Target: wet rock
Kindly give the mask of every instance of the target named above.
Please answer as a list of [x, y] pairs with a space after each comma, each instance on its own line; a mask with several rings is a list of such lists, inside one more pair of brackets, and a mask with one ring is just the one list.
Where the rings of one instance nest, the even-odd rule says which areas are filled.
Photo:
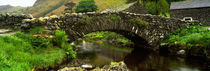
[[198, 47], [193, 47], [190, 49], [188, 54], [191, 56], [193, 56], [202, 57], [206, 55], [205, 52], [204, 48], [197, 46]]
[[129, 70], [124, 62], [115, 62], [111, 63], [111, 65], [109, 67], [105, 66], [102, 68], [108, 71], [129, 71]]
[[81, 65], [82, 68], [87, 69], [93, 69], [93, 66], [88, 64], [84, 64], [86, 65]]
[[180, 50], [176, 53], [179, 55], [185, 55], [185, 50]]

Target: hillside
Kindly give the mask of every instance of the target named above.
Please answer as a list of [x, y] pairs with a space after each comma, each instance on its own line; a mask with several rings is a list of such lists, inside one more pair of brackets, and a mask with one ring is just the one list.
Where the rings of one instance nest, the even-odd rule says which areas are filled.
[[23, 12], [27, 7], [23, 7], [18, 6], [10, 8], [9, 9], [0, 11], [0, 13], [11, 13], [22, 14]]
[[22, 14], [23, 12], [26, 8], [27, 7], [14, 6], [6, 5], [2, 5], [4, 6], [0, 6], [0, 13], [11, 13]]
[[[73, 1], [73, 2], [77, 4], [81, 1], [79, 0], [37, 0], [33, 7], [30, 7], [26, 9], [24, 13], [31, 14], [36, 17], [46, 16], [55, 15], [61, 15], [63, 10], [67, 7], [64, 6], [65, 3]], [[111, 8], [121, 6], [125, 4], [126, 3], [125, 0], [95, 0], [96, 3], [99, 8], [98, 12], [102, 11], [108, 8]]]
[[9, 9], [13, 7], [9, 5], [3, 5], [1, 6], [0, 7], [0, 11], [8, 10]]

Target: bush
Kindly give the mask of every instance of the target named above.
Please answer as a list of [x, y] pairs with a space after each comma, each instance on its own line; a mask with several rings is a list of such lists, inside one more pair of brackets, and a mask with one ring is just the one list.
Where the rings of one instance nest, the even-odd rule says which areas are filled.
[[158, 11], [157, 8], [156, 2], [146, 2], [146, 3], [145, 7], [147, 11], [151, 14], [156, 14], [154, 15], [158, 14], [157, 11]]
[[[28, 41], [32, 41], [27, 37], [23, 37], [27, 35], [25, 35], [22, 33], [17, 33], [22, 35], [18, 37], [14, 36], [0, 36], [0, 55], [0, 71], [31, 71], [35, 68], [48, 67], [53, 65], [57, 63], [60, 63], [63, 58], [64, 58], [65, 54], [63, 50], [54, 48], [48, 48], [50, 49], [45, 48], [41, 48], [41, 50], [36, 49], [32, 47]], [[28, 38], [26, 39], [22, 39], [24, 38]], [[19, 38], [20, 37], [21, 37], [23, 38]]]
[[36, 28], [29, 29], [29, 33], [32, 34], [39, 34], [43, 32], [44, 31], [44, 27], [34, 27]]
[[72, 47], [68, 42], [68, 37], [65, 32], [65, 31], [60, 30], [56, 30], [54, 41], [55, 43], [56, 41], [56, 44], [60, 47], [65, 50], [68, 57], [69, 58], [76, 58], [76, 53], [73, 49]]
[[76, 53], [73, 49], [72, 45], [68, 44], [65, 46], [66, 50], [65, 48], [66, 52], [66, 53], [68, 57], [68, 58], [72, 59], [76, 58]]
[[80, 13], [81, 11], [81, 13], [88, 12], [93, 12], [97, 10], [98, 10], [98, 8], [94, 1], [95, 0], [84, 0], [80, 1], [78, 5], [77, 5], [75, 9], [76, 13]]
[[134, 25], [142, 28], [145, 27], [149, 26], [149, 23], [145, 21], [144, 21], [138, 17], [133, 19], [130, 19], [128, 22]]
[[166, 0], [127, 0], [127, 2], [129, 2], [138, 1], [142, 7], [143, 5], [147, 11], [151, 14], [156, 15], [160, 15], [161, 14], [163, 16], [167, 16], [167, 18], [169, 14], [166, 13], [169, 13], [170, 7], [169, 3], [170, 5], [170, 1]]
[[45, 48], [49, 46], [50, 44], [50, 39], [48, 39], [44, 37], [40, 36], [41, 37], [34, 38], [34, 39], [31, 43], [32, 46], [33, 44], [33, 47], [39, 48], [43, 47], [41, 48]]
[[158, 15], [161, 14], [165, 16], [167, 15], [168, 12], [169, 14], [170, 6], [166, 0], [159, 0], [157, 3], [157, 7]]
[[184, 45], [188, 47], [189, 48], [190, 48], [194, 46], [200, 45], [206, 49], [210, 49], [210, 43], [209, 45], [210, 41], [210, 30], [206, 29], [205, 27], [197, 26], [190, 26], [184, 29], [179, 29], [175, 31], [168, 35], [168, 36], [164, 42], [172, 44], [175, 44], [173, 43]]
[[23, 40], [27, 42], [33, 46], [31, 47], [37, 48], [41, 48], [39, 47], [46, 48], [50, 43], [50, 39], [45, 38], [41, 36], [42, 37], [33, 37], [33, 35], [31, 34], [26, 34], [19, 32], [14, 35], [15, 36], [22, 39]]
[[57, 45], [63, 48], [67, 42], [69, 40], [67, 35], [66, 35], [65, 31], [60, 30], [56, 30], [55, 35], [55, 37], [53, 41], [57, 44], [55, 45]]

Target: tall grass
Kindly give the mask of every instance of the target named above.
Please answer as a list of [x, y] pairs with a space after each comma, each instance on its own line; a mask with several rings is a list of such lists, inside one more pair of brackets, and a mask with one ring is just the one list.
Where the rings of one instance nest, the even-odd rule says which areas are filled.
[[[63, 58], [67, 56], [69, 58], [76, 58], [75, 52], [72, 47], [67, 41], [68, 41], [67, 34], [66, 36], [65, 31], [57, 30], [54, 39], [49, 39], [41, 36], [39, 37], [34, 37], [33, 34], [36, 34], [42, 31], [44, 29], [40, 29], [40, 27], [38, 27], [30, 30], [33, 31], [28, 34], [19, 32], [12, 36], [0, 36], [0, 71], [33, 71], [34, 69], [41, 68], [45, 68], [51, 66], [53, 66], [62, 62]], [[61, 48], [55, 48], [51, 42], [51, 40], [55, 41]]]
[[54, 48], [42, 48], [36, 49], [38, 48], [33, 48], [33, 46], [29, 43], [31, 42], [26, 41], [26, 39], [19, 38], [18, 36], [0, 36], [0, 67], [0, 71], [31, 71], [36, 68], [41, 68], [45, 67], [52, 66], [57, 63], [61, 62], [64, 57], [65, 57], [65, 53], [62, 49]]

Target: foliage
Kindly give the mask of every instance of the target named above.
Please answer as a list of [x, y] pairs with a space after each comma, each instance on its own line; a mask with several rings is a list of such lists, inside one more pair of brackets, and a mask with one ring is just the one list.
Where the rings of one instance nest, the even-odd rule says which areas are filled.
[[170, 34], [169, 35], [165, 41], [163, 41], [171, 44], [175, 44], [173, 43], [184, 45], [190, 48], [194, 46], [200, 45], [206, 48], [206, 49], [210, 49], [210, 43], [209, 45], [210, 41], [210, 30], [206, 29], [205, 27], [197, 26], [190, 26], [184, 29], [179, 29], [175, 31]]
[[55, 43], [56, 41], [56, 44], [60, 47], [65, 50], [68, 57], [69, 58], [76, 58], [76, 53], [73, 49], [72, 47], [68, 42], [68, 37], [65, 32], [65, 31], [60, 30], [56, 30], [54, 41]]
[[128, 22], [136, 26], [144, 28], [142, 27], [145, 27], [149, 26], [149, 23], [145, 21], [144, 21], [138, 17], [137, 18], [131, 19], [128, 20]]
[[158, 15], [162, 14], [160, 15], [165, 16], [169, 17], [167, 13], [169, 13], [170, 5], [169, 6], [170, 3], [166, 0], [127, 0], [127, 2], [130, 2], [137, 1], [141, 4], [140, 5], [145, 7], [145, 9], [151, 14]]
[[[41, 48], [37, 49], [32, 47], [34, 46], [28, 43], [31, 43], [27, 41], [33, 41], [28, 38], [27, 39], [16, 37], [18, 36], [0, 36], [0, 55], [0, 71], [31, 71], [35, 68], [39, 68], [51, 66], [55, 64], [56, 63], [60, 63], [64, 57], [65, 55], [64, 51], [62, 49], [52, 48]], [[19, 32], [18, 34], [20, 34]]]
[[44, 37], [40, 36], [41, 37], [37, 37], [31, 42], [31, 46], [32, 45], [37, 48], [42, 48], [40, 47], [44, 48], [42, 47], [48, 47], [50, 44], [50, 39], [48, 39]]
[[128, 44], [132, 43], [131, 40], [128, 39], [124, 37], [123, 36], [113, 32], [103, 31], [105, 32], [97, 32], [88, 34], [84, 36], [85, 38], [92, 39], [100, 39], [107, 40], [111, 40], [115, 41], [119, 43], [123, 43], [122, 44], [124, 47], [127, 43]]
[[68, 44], [66, 45], [65, 46], [66, 53], [68, 57], [68, 58], [72, 59], [76, 58], [76, 53], [73, 49], [72, 45]]
[[19, 32], [14, 35], [19, 38], [20, 38], [25, 41], [32, 45], [34, 48], [42, 48], [40, 47], [45, 48], [50, 44], [50, 39], [45, 38], [41, 36], [42, 37], [32, 37], [34, 36], [30, 34], [26, 34]]
[[63, 48], [64, 46], [65, 48], [65, 45], [69, 39], [68, 38], [68, 37], [65, 32], [65, 31], [60, 30], [56, 30], [55, 35], [55, 37], [53, 41], [59, 46]]
[[95, 0], [84, 0], [80, 1], [78, 5], [77, 4], [75, 11], [78, 13], [82, 12], [80, 13], [89, 12], [93, 12], [97, 10], [98, 10], [98, 8], [94, 1]]
[[32, 34], [39, 34], [43, 32], [44, 31], [44, 27], [34, 27], [36, 28], [29, 29], [29, 33]]
[[170, 6], [166, 0], [158, 0], [157, 5], [157, 9], [158, 13], [156, 14], [162, 14], [166, 16], [166, 13], [169, 13], [170, 7]]
[[145, 6], [146, 10], [151, 14], [157, 14], [157, 6], [155, 2], [147, 2]]

